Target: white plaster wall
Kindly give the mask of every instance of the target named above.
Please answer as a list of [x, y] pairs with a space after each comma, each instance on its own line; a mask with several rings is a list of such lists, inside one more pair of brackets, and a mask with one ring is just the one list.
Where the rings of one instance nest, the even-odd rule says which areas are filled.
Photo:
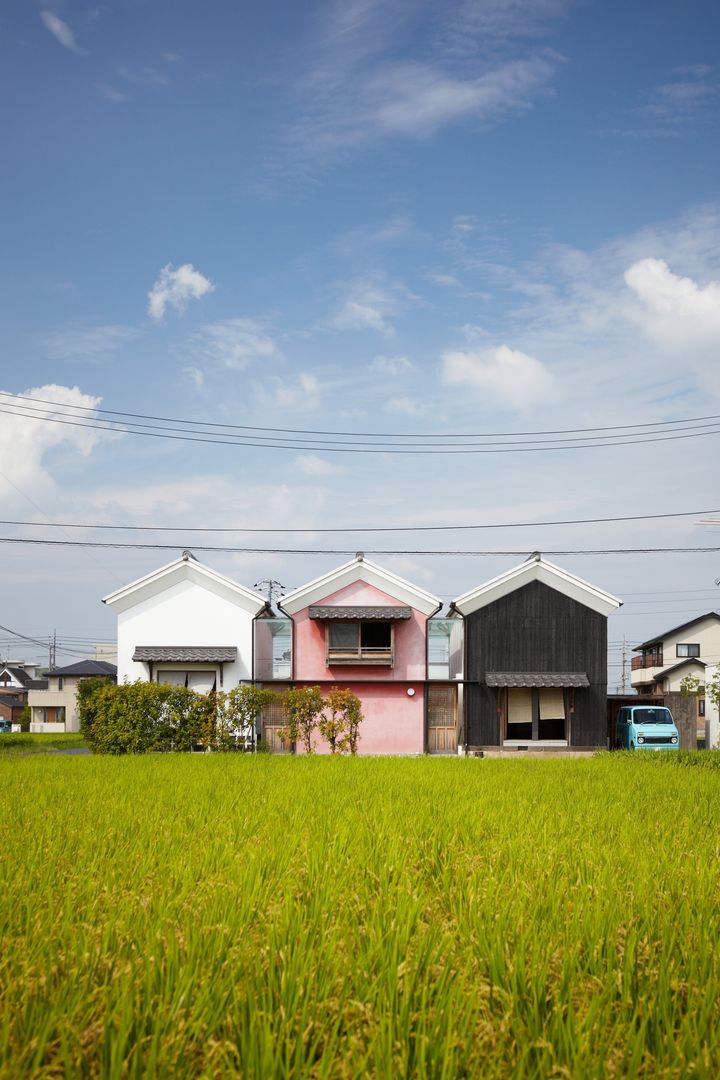
[[[709, 697], [706, 697], [705, 708], [705, 728], [706, 748], [713, 749], [720, 747], [720, 717], [718, 708]], [[706, 667], [706, 683], [711, 683], [720, 665], [716, 664], [711, 666]]]
[[716, 664], [720, 662], [720, 622], [715, 619], [705, 619], [700, 623], [663, 639], [663, 667], [669, 667], [685, 659], [676, 655], [676, 645], [681, 644], [700, 644], [700, 654], [699, 659], [707, 664]]
[[118, 683], [148, 679], [148, 664], [131, 661], [136, 646], [235, 646], [238, 651], [237, 662], [223, 665], [223, 689], [227, 690], [252, 677], [253, 616], [237, 603], [196, 582], [182, 581], [118, 615]]

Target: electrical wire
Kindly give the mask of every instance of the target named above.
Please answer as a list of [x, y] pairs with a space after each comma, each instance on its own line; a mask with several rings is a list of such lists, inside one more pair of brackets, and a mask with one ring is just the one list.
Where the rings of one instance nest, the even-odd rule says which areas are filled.
[[[61, 403], [31, 396], [0, 391], [0, 398], [30, 401], [78, 411], [97, 413], [110, 416], [119, 416], [143, 420], [151, 420], [180, 425], [198, 425], [209, 428], [256, 431], [277, 431], [289, 434], [337, 435], [352, 438], [360, 436], [403, 439], [411, 437], [401, 433], [373, 432], [349, 432], [308, 429], [277, 428], [273, 425], [263, 427], [233, 424], [223, 424], [109, 410], [95, 407]], [[600, 431], [616, 431], [710, 421], [720, 422], [720, 414], [712, 414], [704, 416], [663, 421], [618, 425], [610, 425], [571, 429], [549, 429], [542, 431], [514, 432], [496, 432], [468, 434], [455, 432], [438, 434], [424, 433], [414, 437], [429, 438], [479, 438], [541, 436], [559, 434], [577, 434]]]
[[224, 534], [233, 533], [256, 534], [304, 534], [308, 533], [329, 534], [435, 532], [504, 529], [629, 522], [691, 517], [704, 513], [720, 513], [720, 510], [698, 510], [670, 513], [527, 522], [492, 523], [465, 525], [382, 526], [338, 527], [334, 528], [309, 526], [302, 528], [215, 527], [201, 526], [181, 527], [53, 522], [48, 523], [10, 520], [0, 520], [0, 525], [40, 528], [83, 529], [169, 533], [167, 532]]
[[[166, 428], [149, 430], [150, 425], [118, 426], [118, 422], [95, 421], [88, 417], [83, 420], [66, 418], [67, 414], [40, 414], [8, 408], [6, 404], [0, 402], [0, 410], [5, 415], [13, 415], [48, 423], [52, 423], [99, 431], [210, 445], [228, 445], [255, 448], [321, 452], [339, 454], [385, 454], [411, 456], [431, 456], [526, 453], [584, 449], [593, 449], [603, 446], [613, 447], [683, 440], [720, 434], [720, 427], [715, 423], [694, 428], [677, 428], [683, 434], [670, 434], [639, 431], [628, 433], [621, 439], [610, 436], [582, 436], [583, 441], [541, 439], [542, 444], [519, 444], [512, 442], [497, 444], [452, 444], [452, 449], [439, 449], [422, 445], [422, 449], [409, 448], [420, 444], [365, 444], [329, 445], [318, 441], [303, 443], [274, 440], [275, 436], [260, 436], [253, 438], [237, 435], [227, 439], [211, 432], [209, 436], [184, 433], [182, 428]], [[593, 438], [613, 441], [592, 442]]]
[[[96, 548], [177, 551], [179, 545], [155, 543], [97, 541], [79, 541], [32, 538], [0, 537], [0, 543], [20, 545], [63, 547], [92, 549]], [[699, 553], [720, 553], [720, 546], [696, 547], [680, 546], [674, 547], [610, 548], [604, 549], [545, 549], [544, 554], [556, 556], [588, 555], [595, 556], [615, 555]], [[401, 549], [366, 549], [367, 554], [382, 555], [447, 556], [516, 557], [527, 558], [528, 550], [457, 550]], [[193, 545], [194, 550], [228, 553], [261, 554], [326, 555], [342, 555], [355, 554], [351, 548], [338, 549], [283, 548]]]

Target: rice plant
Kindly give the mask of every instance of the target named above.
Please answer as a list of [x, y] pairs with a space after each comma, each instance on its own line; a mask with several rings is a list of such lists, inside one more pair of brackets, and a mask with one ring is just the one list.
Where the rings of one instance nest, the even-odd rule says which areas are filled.
[[0, 1076], [5, 1077], [522, 1077], [714, 1077], [720, 1074], [719, 790], [716, 771], [619, 754], [584, 760], [507, 762], [499, 760], [310, 758], [227, 755], [5, 759], [0, 762], [5, 815], [0, 862], [3, 910], [0, 956]]

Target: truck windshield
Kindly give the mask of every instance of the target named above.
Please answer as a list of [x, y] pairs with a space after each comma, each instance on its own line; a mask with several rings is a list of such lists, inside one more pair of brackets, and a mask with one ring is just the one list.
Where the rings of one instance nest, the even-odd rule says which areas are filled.
[[633, 710], [633, 721], [636, 725], [659, 724], [665, 724], [670, 725], [674, 722], [669, 710], [665, 708], [637, 708]]

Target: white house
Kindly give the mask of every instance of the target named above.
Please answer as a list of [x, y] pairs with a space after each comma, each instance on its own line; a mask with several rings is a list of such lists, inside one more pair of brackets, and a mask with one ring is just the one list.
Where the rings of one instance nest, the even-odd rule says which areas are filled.
[[186, 686], [201, 692], [229, 689], [253, 678], [253, 629], [255, 617], [268, 610], [265, 598], [202, 564], [186, 550], [180, 558], [106, 596], [102, 601], [118, 614], [118, 682], [154, 681]]

